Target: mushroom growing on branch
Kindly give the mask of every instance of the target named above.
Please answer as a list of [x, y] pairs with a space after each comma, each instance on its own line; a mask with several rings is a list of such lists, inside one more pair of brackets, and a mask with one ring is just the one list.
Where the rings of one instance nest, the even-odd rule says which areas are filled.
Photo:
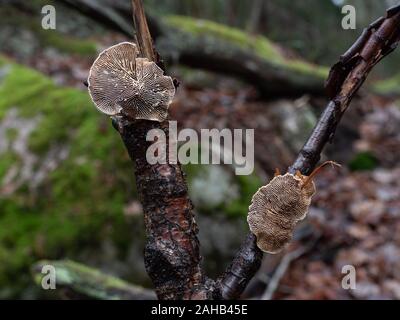
[[173, 99], [175, 92], [175, 87], [172, 78], [168, 76], [164, 76], [164, 72], [156, 63], [145, 58], [138, 57], [138, 50], [136, 44], [128, 42], [122, 42], [107, 49], [100, 53], [100, 54], [91, 67], [88, 79], [88, 89], [91, 97], [97, 109], [106, 114], [111, 116], [122, 115], [132, 119], [141, 119], [157, 121], [161, 122], [167, 119], [168, 113], [168, 108]]
[[341, 166], [333, 161], [327, 161], [315, 169], [309, 176], [303, 175], [298, 171], [294, 174], [288, 173], [282, 175], [277, 171], [274, 178], [266, 185], [262, 187], [254, 194], [249, 210], [247, 219], [251, 232], [257, 237], [257, 245], [262, 251], [270, 253], [276, 253], [282, 250], [292, 237], [293, 230], [297, 223], [305, 218], [311, 203], [311, 199], [316, 190], [313, 178], [323, 166], [329, 164]]

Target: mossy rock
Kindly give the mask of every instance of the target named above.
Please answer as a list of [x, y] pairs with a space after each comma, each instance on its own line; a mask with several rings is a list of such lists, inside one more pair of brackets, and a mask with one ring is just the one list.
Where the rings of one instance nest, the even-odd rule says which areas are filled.
[[[96, 111], [87, 92], [55, 85], [49, 78], [29, 68], [20, 65], [0, 56], [0, 69], [3, 75], [0, 81], [0, 130], [8, 132], [0, 144], [0, 224], [7, 227], [0, 228], [0, 298], [20, 297], [30, 285], [35, 288], [29, 273], [30, 266], [37, 260], [66, 258], [75, 259], [93, 265], [87, 256], [95, 257], [106, 263], [119, 263], [119, 268], [124, 265], [122, 273], [112, 272], [117, 276], [123, 276], [134, 284], [151, 285], [145, 273], [142, 256], [145, 237], [142, 216], [123, 215], [124, 209], [133, 201], [137, 201], [132, 164], [117, 132], [113, 129], [109, 118]], [[253, 194], [261, 184], [255, 174], [248, 176], [235, 176], [231, 173], [231, 180], [237, 187], [237, 195], [232, 199], [209, 208], [197, 208], [201, 214], [210, 212], [243, 219]], [[188, 174], [190, 183], [202, 172], [205, 166], [189, 165], [184, 168]], [[105, 255], [102, 245], [106, 242], [112, 244], [115, 254], [112, 259], [98, 258]], [[30, 127], [29, 132], [21, 133], [21, 127]], [[41, 290], [37, 289], [36, 295], [29, 298], [42, 294]]]
[[[112, 127], [109, 119], [96, 111], [87, 93], [76, 89], [59, 87], [48, 78], [35, 71], [0, 57], [0, 70], [7, 70], [0, 82], [0, 126], [17, 121], [24, 121], [28, 124], [34, 123], [28, 136], [24, 137], [21, 128], [7, 129], [8, 134], [3, 137], [3, 146], [0, 153], [0, 224], [4, 227], [0, 228], [0, 298], [18, 296], [23, 288], [29, 284], [29, 267], [36, 259], [66, 256], [74, 257], [85, 249], [97, 250], [103, 241], [110, 241], [117, 248], [119, 257], [123, 260], [131, 244], [137, 242], [140, 251], [143, 244], [143, 234], [141, 217], [127, 217], [123, 215], [124, 206], [136, 198], [131, 162], [118, 135]], [[13, 143], [18, 138], [20, 149], [14, 147]], [[132, 232], [134, 225], [138, 226], [136, 232]], [[10, 122], [11, 114], [17, 114]], [[17, 174], [11, 174], [14, 166]], [[65, 154], [59, 158], [58, 151]], [[33, 163], [29, 164], [27, 159], [32, 159]], [[144, 279], [135, 279], [139, 283]]]
[[135, 285], [131, 284], [113, 276], [104, 273], [97, 269], [69, 260], [61, 260], [55, 261], [43, 260], [36, 263], [32, 268], [32, 275], [37, 286], [42, 286], [43, 281], [48, 284], [44, 278], [48, 273], [41, 273], [49, 267], [55, 272], [54, 277], [54, 286], [53, 290], [48, 290], [49, 294], [53, 293], [52, 297], [54, 298], [54, 293], [58, 293], [64, 289], [71, 290], [80, 297], [103, 300], [127, 300], [148, 299], [155, 300], [156, 296], [154, 292]]
[[225, 41], [235, 46], [255, 53], [261, 58], [277, 67], [290, 70], [290, 71], [318, 78], [322, 80], [326, 78], [329, 72], [329, 68], [312, 64], [299, 59], [291, 59], [285, 58], [276, 45], [267, 38], [261, 35], [251, 35], [239, 29], [207, 20], [196, 19], [191, 17], [172, 15], [164, 17], [163, 21], [166, 25], [197, 36], [210, 38], [214, 38], [220, 41]]

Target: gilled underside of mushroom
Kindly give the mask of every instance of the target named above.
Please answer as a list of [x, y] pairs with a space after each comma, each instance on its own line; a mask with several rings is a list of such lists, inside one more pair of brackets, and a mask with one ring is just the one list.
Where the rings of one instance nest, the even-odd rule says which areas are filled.
[[89, 93], [96, 107], [102, 112], [109, 115], [124, 115], [134, 119], [143, 119], [157, 121], [165, 121], [168, 115], [168, 108], [175, 94], [175, 88], [172, 78], [163, 74], [163, 70], [154, 63], [146, 58], [139, 58], [137, 46], [133, 43], [126, 42], [122, 42], [103, 51], [91, 66], [88, 82]]

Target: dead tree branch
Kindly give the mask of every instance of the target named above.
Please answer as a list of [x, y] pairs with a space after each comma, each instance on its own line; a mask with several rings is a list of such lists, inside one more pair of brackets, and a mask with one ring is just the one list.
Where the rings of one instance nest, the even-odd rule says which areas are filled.
[[[390, 13], [394, 10], [389, 8], [387, 17], [381, 20], [378, 28], [374, 22], [368, 29], [369, 36], [362, 46], [349, 57], [347, 53], [341, 56], [341, 60], [332, 67], [331, 71], [326, 83], [327, 93], [331, 99], [310, 136], [308, 140], [303, 147], [293, 165], [289, 168], [289, 172], [294, 173], [298, 170], [303, 174], [309, 174], [319, 161], [322, 150], [326, 143], [332, 141], [338, 124], [345, 111], [346, 111], [352, 99], [365, 80], [372, 68], [383, 58], [391, 52], [397, 47], [400, 37], [400, 12], [394, 15]], [[360, 38], [364, 37], [365, 31], [364, 32]], [[346, 60], [342, 58], [347, 55]]]
[[[188, 196], [188, 190], [180, 164], [176, 164], [168, 159], [168, 163], [151, 165], [146, 158], [146, 152], [152, 142], [146, 141], [147, 132], [152, 129], [163, 130], [169, 142], [168, 123], [120, 118], [113, 121], [119, 132], [131, 158], [135, 165], [135, 173], [138, 192], [143, 206], [147, 240], [145, 251], [145, 267], [153, 282], [158, 298], [163, 299], [234, 299], [239, 297], [260, 266], [262, 255], [255, 242], [255, 236], [251, 234], [247, 236], [235, 258], [224, 274], [216, 281], [208, 280], [201, 267], [201, 259], [197, 235], [198, 229], [195, 221], [191, 202]], [[313, 131], [288, 172], [294, 173], [298, 169], [303, 174], [308, 174], [315, 166], [319, 160], [321, 152], [328, 141], [332, 141], [337, 125], [352, 99], [375, 64], [396, 48], [400, 37], [400, 6], [388, 9], [386, 17], [373, 23], [356, 43], [332, 68], [326, 85], [330, 100]], [[158, 54], [154, 49], [144, 14], [142, 0], [132, 0], [134, 21], [137, 28], [137, 43], [143, 56], [160, 63]]]
[[134, 163], [137, 188], [141, 202], [143, 206], [147, 240], [145, 251], [145, 264], [147, 272], [152, 280], [159, 299], [177, 299], [208, 298], [207, 291], [204, 287], [205, 278], [200, 265], [201, 260], [197, 235], [198, 230], [192, 209], [192, 204], [188, 196], [188, 192], [183, 173], [179, 164], [162, 164], [150, 165], [146, 159], [146, 152], [151, 143], [146, 141], [147, 132], [152, 129], [162, 129], [168, 138], [168, 124], [143, 120], [129, 121], [119, 121], [119, 131], [130, 156]]
[[[332, 68], [326, 84], [329, 97], [331, 99], [297, 158], [288, 171], [293, 174], [298, 170], [303, 174], [309, 174], [318, 162], [324, 146], [333, 139], [336, 128], [341, 118], [348, 107], [350, 102], [364, 81], [371, 70], [379, 61], [396, 48], [400, 39], [400, 5], [387, 10], [386, 17], [378, 20], [367, 29], [367, 39], [356, 41], [357, 46], [346, 53]], [[255, 236], [249, 235], [224, 275], [220, 279], [216, 288], [216, 294], [226, 299], [238, 298], [258, 268], [261, 260], [261, 253], [255, 244]], [[250, 255], [254, 259], [247, 259]], [[366, 37], [364, 32], [361, 37]]]
[[256, 244], [256, 239], [255, 234], [249, 233], [240, 248], [234, 259], [221, 278], [216, 281], [216, 289], [213, 294], [215, 299], [222, 299], [226, 300], [239, 298], [242, 293], [251, 279], [260, 267], [263, 254]]
[[[145, 248], [145, 264], [147, 272], [152, 280], [159, 299], [191, 299], [195, 298], [204, 299], [208, 298], [209, 294], [205, 287], [206, 281], [200, 265], [201, 260], [197, 235], [198, 230], [192, 209], [192, 204], [188, 196], [188, 190], [180, 164], [169, 163], [150, 165], [146, 158], [146, 152], [151, 143], [146, 140], [147, 132], [152, 129], [164, 130], [169, 142], [168, 122], [161, 123], [152, 121], [120, 119], [116, 125], [131, 158], [135, 165], [135, 173], [138, 192], [143, 206], [147, 240]], [[147, 25], [141, 0], [134, 0], [133, 4], [135, 24], [138, 28], [138, 45], [142, 53], [149, 58], [157, 57], [156, 52], [149, 53], [152, 42]]]
[[105, 274], [98, 270], [76, 262], [68, 260], [55, 260], [51, 261], [43, 260], [38, 262], [33, 266], [31, 271], [34, 279], [40, 285], [43, 278], [42, 270], [44, 266], [49, 265], [53, 266], [56, 270], [57, 280], [57, 289], [62, 289], [61, 293], [66, 295], [69, 299], [82, 299], [115, 300], [155, 300], [156, 298], [154, 291], [135, 285], [126, 282], [118, 278]]
[[152, 38], [150, 34], [149, 28], [147, 22], [142, 4], [141, 5], [141, 0], [132, 0], [132, 4], [133, 18], [135, 29], [135, 34], [137, 41], [138, 46], [141, 51], [141, 55], [148, 58], [151, 61], [156, 61], [156, 56], [154, 51]]

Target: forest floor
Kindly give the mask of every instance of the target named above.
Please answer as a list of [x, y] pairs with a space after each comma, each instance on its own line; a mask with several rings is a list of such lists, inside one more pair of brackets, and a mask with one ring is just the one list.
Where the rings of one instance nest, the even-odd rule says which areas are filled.
[[[246, 291], [246, 297], [254, 296], [281, 299], [400, 299], [400, 102], [391, 99], [375, 96], [364, 91], [350, 108], [348, 121], [338, 128], [338, 141], [329, 149], [324, 157], [343, 163], [342, 169], [326, 169], [316, 179], [317, 191], [308, 217], [296, 232], [295, 239], [284, 253], [272, 256], [266, 254], [261, 268]], [[171, 73], [176, 72], [182, 83], [171, 109], [171, 118], [177, 120], [180, 128], [255, 128], [255, 149], [256, 171], [262, 182], [267, 182], [276, 166], [282, 171], [290, 164], [308, 133], [310, 125], [307, 121], [314, 123], [324, 103], [323, 99], [306, 96], [296, 99], [260, 100], [255, 89], [229, 78], [191, 70], [189, 76], [180, 68], [174, 68]], [[33, 57], [20, 59], [18, 53], [8, 52], [8, 56], [49, 76], [59, 85], [73, 87], [85, 90], [83, 83], [87, 76], [93, 57], [88, 56], [60, 54], [51, 50], [38, 50]], [[356, 290], [343, 290], [342, 279], [346, 274], [341, 271], [344, 265], [353, 265], [356, 271]], [[103, 48], [124, 39], [120, 35], [110, 34], [99, 40]], [[203, 81], [198, 80], [198, 75], [204, 75]]]

